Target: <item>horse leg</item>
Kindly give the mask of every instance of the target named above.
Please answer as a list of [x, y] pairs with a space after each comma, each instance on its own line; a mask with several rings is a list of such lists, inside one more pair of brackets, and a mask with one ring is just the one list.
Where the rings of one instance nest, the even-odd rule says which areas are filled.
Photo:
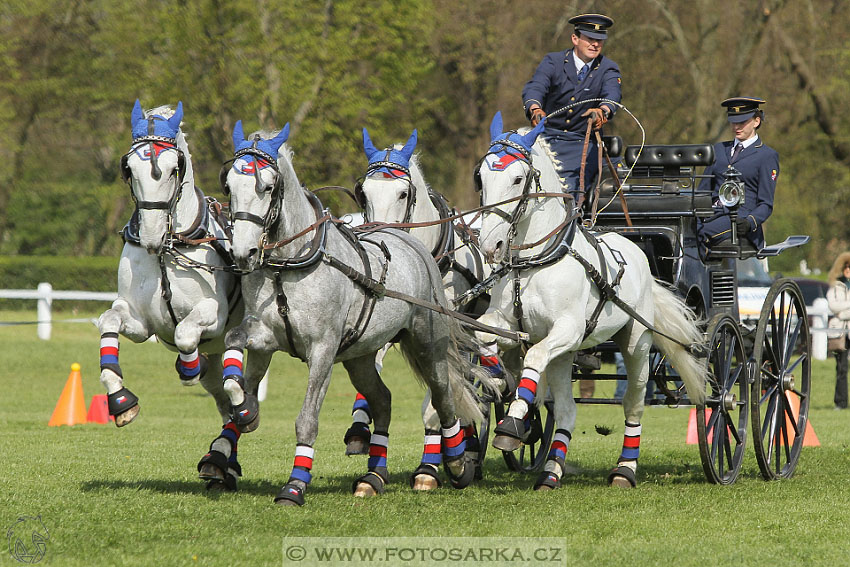
[[206, 298], [197, 303], [188, 315], [175, 327], [174, 340], [179, 352], [175, 365], [179, 377], [183, 386], [189, 386], [197, 384], [206, 372], [208, 367], [207, 357], [199, 353], [197, 347], [200, 342], [202, 333], [208, 329], [215, 329], [219, 322], [219, 304], [214, 298]]
[[151, 334], [142, 320], [133, 316], [128, 303], [122, 298], [118, 298], [109, 309], [102, 314], [98, 321], [98, 327], [101, 335], [100, 354], [101, 382], [107, 391], [109, 413], [115, 418], [116, 426], [121, 427], [133, 421], [139, 412], [138, 398], [128, 389], [123, 386], [123, 376], [119, 363], [119, 333], [123, 333], [137, 343], [147, 339]]
[[[634, 340], [620, 342], [621, 349], [628, 377], [627, 387], [623, 400], [623, 408], [625, 420], [624, 439], [621, 453], [616, 466], [608, 476], [608, 485], [626, 488], [632, 488], [636, 486], [636, 474], [641, 432], [641, 420], [644, 409], [644, 402], [649, 369], [649, 354], [652, 341], [650, 333], [644, 330], [639, 330]], [[619, 333], [615, 340], [620, 338]], [[626, 334], [625, 329], [622, 333]]]
[[237, 478], [243, 474], [237, 459], [237, 442], [242, 434], [232, 421], [227, 421], [224, 425], [220, 435], [211, 444], [209, 450], [200, 460], [197, 467], [199, 479], [207, 481], [206, 489], [213, 491], [222, 491], [235, 492], [237, 488]]
[[566, 471], [565, 461], [576, 419], [576, 404], [573, 398], [571, 376], [573, 365], [574, 353], [568, 353], [551, 362], [547, 370], [547, 384], [554, 401], [554, 415], [558, 428], [555, 432], [544, 468], [534, 485], [534, 490], [552, 490], [560, 487], [562, 478]]
[[584, 318], [568, 313], [557, 320], [547, 336], [528, 350], [524, 360], [524, 366], [516, 391], [514, 400], [511, 404], [506, 415], [493, 430], [495, 434], [492, 444], [495, 448], [505, 451], [513, 451], [519, 448], [528, 430], [524, 420], [529, 410], [534, 403], [537, 395], [537, 389], [541, 374], [552, 360], [566, 353], [575, 351], [582, 342], [584, 327]]
[[343, 362], [352, 384], [368, 401], [374, 420], [374, 432], [370, 437], [368, 466], [368, 472], [353, 482], [352, 489], [355, 497], [365, 497], [383, 494], [388, 480], [387, 460], [388, 438], [388, 432], [391, 415], [391, 393], [381, 379], [374, 362], [376, 357], [370, 356], [365, 356]]
[[[367, 400], [362, 394], [358, 392], [352, 409], [352, 424], [346, 432], [344, 438], [344, 442], [346, 445], [346, 455], [355, 455], [368, 454], [368, 449], [371, 433], [369, 427], [371, 420], [371, 414]], [[379, 376], [383, 365], [383, 360], [392, 345], [391, 343], [387, 343], [375, 356], [375, 367]]]
[[419, 465], [410, 478], [410, 484], [414, 491], [428, 491], [438, 488], [441, 484], [438, 473], [439, 468], [442, 463], [441, 443], [440, 420], [439, 416], [431, 403], [431, 397], [430, 390], [428, 390], [422, 404], [422, 418], [425, 429], [423, 454]]
[[272, 352], [257, 350], [250, 350], [248, 363], [243, 374], [244, 349], [248, 343], [248, 335], [244, 327], [240, 325], [227, 333], [225, 340], [226, 350], [223, 356], [222, 381], [223, 387], [230, 400], [231, 407], [229, 412], [232, 420], [243, 433], [255, 430], [259, 424], [259, 402], [256, 394], [258, 386], [271, 360]]
[[[307, 388], [300, 412], [296, 419], [296, 449], [293, 469], [287, 482], [281, 489], [274, 500], [277, 504], [302, 506], [304, 502], [304, 493], [312, 478], [311, 473], [314, 455], [313, 447], [318, 433], [318, 415], [329, 384], [338, 341], [331, 341], [324, 344], [316, 344], [307, 355], [307, 360], [311, 361]], [[374, 356], [370, 363], [374, 373]]]

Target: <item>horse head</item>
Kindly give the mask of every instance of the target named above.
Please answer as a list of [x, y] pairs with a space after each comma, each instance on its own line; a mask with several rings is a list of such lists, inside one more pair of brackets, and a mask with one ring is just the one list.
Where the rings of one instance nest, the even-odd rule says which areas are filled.
[[475, 175], [476, 190], [480, 192], [480, 201], [482, 206], [489, 206], [505, 201], [509, 202], [486, 209], [482, 214], [482, 223], [479, 241], [486, 260], [491, 263], [499, 263], [505, 258], [517, 229], [517, 224], [523, 220], [526, 210], [527, 200], [536, 171], [531, 162], [532, 147], [544, 126], [542, 121], [533, 129], [522, 135], [514, 131], [503, 132], [501, 112], [496, 112], [490, 126], [491, 146], [476, 168]]
[[180, 125], [183, 115], [182, 101], [178, 103], [176, 111], [165, 105], [143, 113], [138, 98], [132, 110], [131, 119], [133, 141], [129, 152], [121, 158], [121, 177], [128, 183], [139, 214], [139, 226], [140, 244], [151, 253], [158, 253], [165, 243], [167, 234], [170, 230], [175, 207], [179, 197], [186, 170], [186, 155], [178, 146], [178, 136], [182, 135]]
[[261, 257], [260, 248], [267, 240], [270, 229], [279, 220], [284, 180], [278, 164], [279, 156], [289, 135], [289, 122], [275, 135], [266, 138], [262, 133], [254, 133], [246, 140], [241, 120], [236, 122], [233, 132], [234, 158], [225, 164], [220, 175], [223, 191], [230, 196], [230, 207], [233, 226], [233, 237], [232, 252], [237, 269], [250, 272], [257, 267]]
[[415, 129], [404, 146], [398, 145], [379, 151], [373, 144], [366, 128], [363, 128], [363, 148], [368, 161], [367, 171], [363, 179], [358, 182], [355, 188], [355, 196], [359, 205], [364, 211], [364, 218], [368, 221], [395, 222], [409, 222], [416, 202], [416, 187], [412, 184], [410, 166], [419, 135]]

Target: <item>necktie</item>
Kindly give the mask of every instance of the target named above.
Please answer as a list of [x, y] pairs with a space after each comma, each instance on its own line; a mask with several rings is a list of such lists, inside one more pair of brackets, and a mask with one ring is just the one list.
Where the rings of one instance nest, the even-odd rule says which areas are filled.
[[730, 163], [734, 163], [738, 158], [743, 148], [743, 144], [739, 143], [735, 145], [735, 146], [732, 153]]
[[583, 81], [589, 70], [589, 65], [585, 64], [579, 72], [577, 76], [579, 82]]

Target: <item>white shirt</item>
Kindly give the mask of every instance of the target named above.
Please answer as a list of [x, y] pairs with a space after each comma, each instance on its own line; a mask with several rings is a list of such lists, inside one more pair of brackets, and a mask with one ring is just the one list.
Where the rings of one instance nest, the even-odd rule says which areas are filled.
[[735, 142], [732, 147], [730, 155], [734, 152], [735, 147], [740, 144], [745, 149], [749, 147], [755, 143], [758, 139], [758, 135], [754, 134], [751, 138], [742, 142], [736, 139], [734, 140]]
[[[585, 65], [586, 63], [579, 58], [574, 49], [573, 52], [573, 56], [574, 62], [576, 69], [577, 75]], [[589, 69], [592, 62], [592, 59], [591, 62], [587, 64]]]

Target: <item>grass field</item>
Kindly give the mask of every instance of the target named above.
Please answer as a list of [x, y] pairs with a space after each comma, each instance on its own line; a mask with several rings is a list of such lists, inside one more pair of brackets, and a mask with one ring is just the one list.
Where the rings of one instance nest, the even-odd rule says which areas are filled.
[[[0, 403], [0, 530], [4, 532], [21, 516], [40, 516], [50, 535], [41, 565], [281, 565], [284, 538], [349, 536], [468, 537], [560, 537], [566, 552], [555, 565], [772, 565], [850, 565], [848, 455], [850, 411], [833, 410], [834, 362], [814, 362], [811, 421], [822, 446], [804, 448], [795, 477], [781, 482], [763, 482], [750, 445], [740, 480], [729, 488], [705, 482], [696, 445], [685, 444], [688, 409], [648, 408], [644, 417], [638, 489], [629, 491], [607, 488], [605, 478], [622, 444], [623, 417], [620, 407], [581, 407], [568, 458], [576, 473], [567, 477], [563, 489], [543, 494], [530, 491], [534, 478], [508, 472], [498, 452], [490, 449], [485, 466], [485, 480], [461, 492], [445, 487], [431, 494], [414, 494], [407, 486], [407, 474], [419, 463], [422, 435], [419, 413], [422, 395], [398, 354], [391, 354], [383, 374], [393, 393], [394, 416], [389, 453], [391, 480], [384, 497], [356, 501], [350, 494], [351, 481], [366, 469], [366, 457], [345, 457], [342, 436], [348, 424], [354, 391], [338, 366], [322, 411], [313, 480], [305, 508], [281, 508], [272, 499], [289, 476], [294, 452], [294, 422], [305, 386], [305, 365], [279, 353], [273, 360], [268, 397], [263, 403], [261, 428], [241, 438], [238, 455], [244, 471], [238, 494], [210, 495], [196, 476], [196, 464], [221, 427], [211, 399], [199, 387], [180, 387], [173, 368], [175, 355], [156, 344], [122, 341], [121, 360], [126, 385], [140, 397], [141, 413], [135, 422], [120, 430], [112, 425], [46, 426], [74, 361], [81, 364], [86, 402], [103, 391], [98, 379], [98, 332], [92, 324], [54, 324], [52, 341], [38, 341], [33, 326], [0, 327], [4, 367]], [[32, 319], [33, 313], [0, 312], [0, 321]], [[0, 566], [17, 564], [6, 549], [0, 553]], [[606, 425], [615, 431], [609, 436], [597, 434], [594, 425]], [[613, 384], [600, 384], [596, 387], [611, 396]]]

